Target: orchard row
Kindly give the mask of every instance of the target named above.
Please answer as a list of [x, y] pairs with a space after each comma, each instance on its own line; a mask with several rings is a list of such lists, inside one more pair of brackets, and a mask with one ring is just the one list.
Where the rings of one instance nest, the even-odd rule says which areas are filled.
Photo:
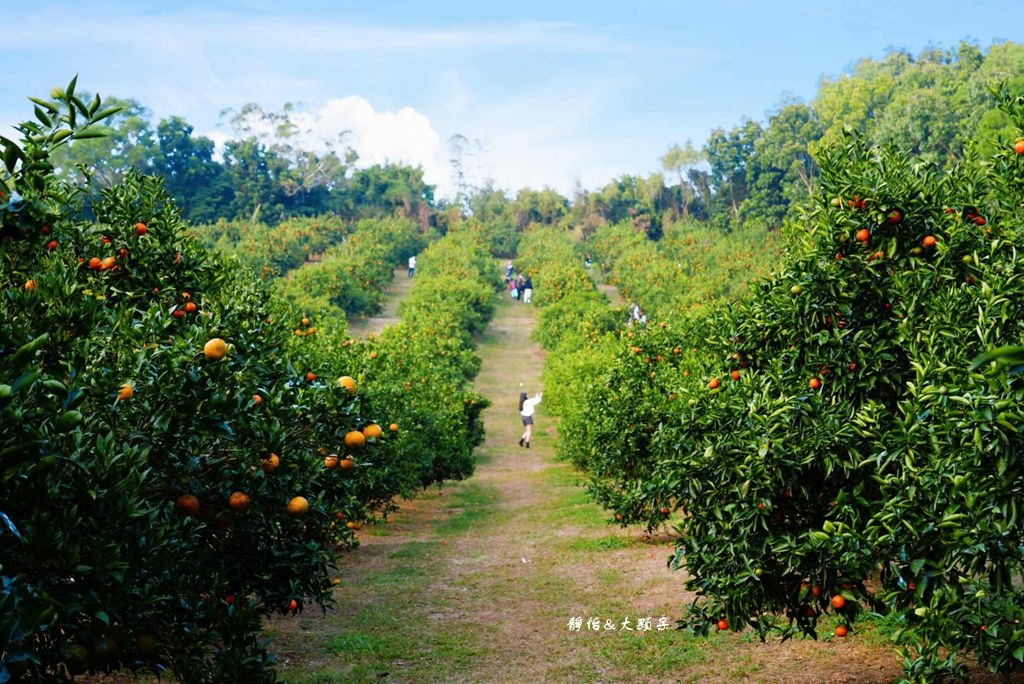
[[[1003, 139], [991, 159], [968, 159], [944, 175], [896, 150], [872, 148], [855, 137], [845, 137], [819, 155], [824, 192], [786, 231], [786, 254], [742, 299], [710, 306], [680, 307], [680, 297], [647, 276], [658, 270], [625, 265], [605, 246], [624, 291], [666, 298], [639, 302], [656, 313], [648, 325], [625, 326], [626, 313], [609, 306], [584, 280], [579, 246], [554, 233], [536, 233], [521, 249], [541, 293], [549, 281], [565, 285], [559, 301], [543, 300], [538, 337], [551, 350], [546, 371], [547, 405], [561, 415], [559, 453], [589, 474], [589, 490], [624, 525], [674, 523], [680, 533], [674, 564], [687, 572], [686, 586], [699, 595], [686, 620], [697, 631], [752, 628], [762, 636], [816, 635], [822, 615], [838, 616], [837, 636], [846, 636], [863, 610], [882, 612], [914, 678], [931, 678], [958, 671], [965, 654], [1002, 673], [1024, 668], [1024, 591], [1024, 526], [1019, 495], [1024, 487], [1023, 386], [1019, 376], [971, 362], [983, 352], [1024, 340], [1024, 276], [1018, 251], [1024, 242], [1024, 143]], [[1002, 90], [998, 103], [1024, 133], [1024, 96]]]
[[[478, 329], [488, 319], [498, 277], [480, 244], [465, 234], [434, 242], [422, 255], [420, 273], [400, 324], [367, 342], [350, 339], [343, 319], [296, 307], [242, 265], [207, 251], [192, 236], [158, 179], [133, 175], [103, 194], [86, 220], [76, 204], [82, 189], [57, 181], [48, 160], [55, 147], [93, 134], [91, 126], [106, 115], [98, 98], [88, 104], [74, 96], [74, 82], [54, 100], [39, 100], [35, 120], [21, 125], [22, 144], [1, 141], [8, 178], [3, 191], [0, 292], [0, 678], [63, 680], [84, 672], [125, 668], [167, 671], [183, 681], [274, 681], [272, 661], [259, 638], [262, 616], [328, 604], [334, 556], [366, 519], [394, 508], [396, 498], [473, 471], [472, 447], [482, 439], [480, 412], [486, 402], [470, 390], [479, 363], [465, 329]], [[410, 234], [395, 242], [414, 244], [419, 238]], [[358, 244], [359, 227], [347, 240]]]

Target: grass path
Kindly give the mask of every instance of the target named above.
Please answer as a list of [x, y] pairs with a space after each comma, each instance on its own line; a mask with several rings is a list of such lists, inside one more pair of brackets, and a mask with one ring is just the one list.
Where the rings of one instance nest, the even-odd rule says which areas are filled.
[[[737, 681], [879, 682], [899, 676], [897, 659], [866, 637], [835, 642], [755, 643], [751, 634], [722, 633], [703, 640], [672, 629], [656, 630], [660, 617], [673, 624], [692, 597], [682, 589], [682, 578], [665, 567], [672, 547], [666, 535], [644, 542], [638, 531], [609, 526], [604, 513], [588, 501], [569, 466], [554, 460], [554, 427], [540, 404], [532, 450], [517, 447], [521, 427], [516, 400], [520, 381], [532, 393], [539, 388], [544, 353], [530, 339], [536, 310], [503, 297], [495, 319], [479, 345], [484, 364], [476, 388], [494, 403], [486, 412], [487, 435], [474, 477], [404, 503], [389, 523], [363, 527], [361, 547], [341, 556], [335, 610], [272, 621], [270, 631], [283, 676], [291, 682], [522, 682]], [[586, 627], [587, 619], [599, 618], [603, 628], [595, 633]], [[635, 631], [641, 618], [651, 618], [652, 630]], [[568, 629], [572, 617], [583, 618], [582, 631]], [[399, 287], [409, 279], [399, 273]]]
[[354, 317], [349, 320], [349, 332], [354, 337], [364, 338], [373, 333], [379, 333], [386, 327], [398, 321], [397, 309], [399, 304], [409, 293], [414, 279], [408, 277], [408, 268], [404, 266], [398, 266], [395, 271], [393, 279], [384, 291], [384, 308], [378, 315], [369, 317]]

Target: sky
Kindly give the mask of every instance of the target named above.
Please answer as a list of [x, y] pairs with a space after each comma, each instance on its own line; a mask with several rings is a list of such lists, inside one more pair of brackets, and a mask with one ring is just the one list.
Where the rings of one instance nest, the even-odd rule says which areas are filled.
[[786, 96], [811, 101], [822, 78], [841, 78], [860, 58], [880, 58], [893, 49], [955, 48], [964, 39], [986, 48], [996, 41], [1022, 42], [1022, 0], [676, 0], [672, 1], [538, 0], [495, 1], [282, 0], [134, 0], [0, 0], [0, 134], [33, 114], [27, 96], [43, 96], [78, 73], [78, 90], [138, 100], [158, 119], [182, 115], [199, 133], [222, 143], [231, 132], [225, 112], [253, 102], [273, 112], [293, 102], [300, 123], [327, 140], [344, 133], [364, 165], [389, 161], [420, 165], [440, 196], [451, 196], [454, 187], [449, 140], [458, 134], [467, 140], [461, 161], [469, 184], [489, 183], [513, 193], [524, 187], [550, 187], [568, 196], [577, 185], [593, 190], [624, 174], [646, 176], [661, 169], [660, 158], [671, 145], [691, 140], [699, 147], [714, 128], [732, 128], [746, 118], [762, 121]]

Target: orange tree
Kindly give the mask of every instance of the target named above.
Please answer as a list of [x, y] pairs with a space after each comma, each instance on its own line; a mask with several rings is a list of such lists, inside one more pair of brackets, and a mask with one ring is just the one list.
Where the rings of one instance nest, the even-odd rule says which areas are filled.
[[380, 311], [383, 301], [383, 292], [394, 276], [395, 266], [402, 263], [410, 256], [419, 252], [426, 244], [426, 237], [412, 221], [394, 219], [363, 219], [354, 224], [346, 241], [327, 250], [320, 261], [305, 264], [291, 271], [281, 282], [282, 292], [300, 306], [314, 306], [319, 301], [342, 310], [347, 315], [371, 315]]
[[21, 124], [22, 143], [1, 139], [4, 167], [0, 287], [0, 578], [0, 678], [62, 681], [82, 672], [136, 667], [168, 672], [185, 681], [272, 681], [271, 662], [258, 638], [261, 615], [292, 612], [326, 601], [334, 548], [354, 540], [345, 522], [355, 523], [389, 502], [409, 478], [395, 466], [403, 461], [385, 402], [372, 402], [352, 375], [365, 379], [342, 325], [326, 323], [319, 334], [293, 334], [314, 324], [246, 272], [204, 251], [191, 236], [158, 179], [131, 176], [94, 205], [95, 221], [82, 219], [75, 202], [79, 190], [56, 180], [48, 156], [59, 144], [92, 135], [91, 124], [107, 115], [98, 97], [88, 104], [74, 96], [74, 83], [37, 102], [36, 121]]
[[[927, 679], [956, 668], [956, 654], [970, 651], [993, 670], [1010, 671], [1024, 664], [1022, 647], [1024, 527], [1019, 515], [1022, 387], [1018, 376], [971, 370], [971, 359], [988, 348], [1024, 339], [1018, 304], [1024, 294], [1017, 252], [1024, 199], [1024, 158], [1008, 140], [992, 160], [971, 160], [942, 176], [895, 150], [870, 148], [851, 137], [821, 154], [824, 197], [793, 225], [793, 251], [773, 277], [757, 284], [749, 300], [624, 337], [617, 363], [582, 396], [593, 422], [574, 449], [617, 516], [642, 518], [661, 501], [664, 510], [681, 509], [676, 565], [688, 571], [687, 586], [699, 595], [686, 622], [703, 633], [724, 617], [735, 630], [749, 625], [761, 634], [816, 634], [819, 616], [833, 612], [849, 625], [864, 607], [889, 613], [907, 658], [908, 677]], [[1022, 127], [1024, 98], [1001, 93], [1001, 106]], [[680, 359], [665, 365], [667, 349]]]
[[418, 487], [469, 476], [473, 470], [473, 448], [483, 441], [482, 411], [489, 405], [486, 399], [472, 390], [471, 382], [480, 369], [480, 359], [475, 354], [476, 338], [493, 315], [495, 298], [500, 282], [497, 265], [489, 255], [489, 247], [477, 234], [456, 231], [431, 244], [418, 259], [417, 273], [410, 295], [398, 308], [402, 320], [359, 346], [375, 370], [367, 379], [367, 392], [373, 394], [408, 430], [403, 429], [398, 441], [415, 470]]

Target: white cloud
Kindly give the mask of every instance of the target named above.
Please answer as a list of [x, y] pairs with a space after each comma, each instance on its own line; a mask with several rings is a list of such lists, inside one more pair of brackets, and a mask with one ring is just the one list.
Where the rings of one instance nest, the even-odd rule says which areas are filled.
[[[348, 147], [358, 152], [357, 167], [364, 168], [377, 164], [396, 163], [423, 167], [425, 183], [437, 186], [437, 195], [450, 195], [452, 185], [450, 168], [441, 138], [428, 117], [408, 105], [395, 111], [377, 111], [372, 104], [363, 97], [354, 95], [330, 100], [320, 107], [304, 109], [290, 114], [290, 118], [300, 132], [298, 142], [308, 149], [324, 149], [328, 142], [338, 148], [337, 142], [341, 139], [341, 148]], [[214, 140], [220, 150], [229, 137], [222, 132], [203, 133]], [[267, 129], [254, 123], [254, 130]]]

